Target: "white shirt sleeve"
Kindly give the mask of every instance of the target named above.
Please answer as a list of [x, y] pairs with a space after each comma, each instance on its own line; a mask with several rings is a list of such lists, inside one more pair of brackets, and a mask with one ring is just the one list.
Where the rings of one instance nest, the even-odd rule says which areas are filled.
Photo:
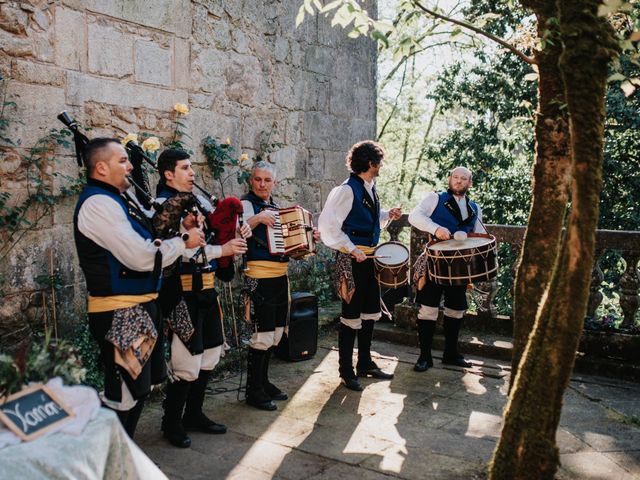
[[434, 192], [429, 192], [423, 199], [410, 213], [408, 219], [409, 223], [414, 227], [422, 231], [435, 235], [435, 232], [440, 226], [430, 218], [438, 204], [438, 194]]
[[347, 185], [340, 185], [332, 190], [329, 195], [318, 220], [318, 229], [321, 235], [321, 239], [325, 245], [332, 249], [350, 252], [356, 247], [346, 233], [342, 231], [342, 225], [346, 218], [350, 212], [353, 201], [353, 190]]
[[243, 207], [243, 222], [246, 224], [250, 218], [254, 216], [254, 210], [253, 205], [250, 201], [246, 200], [242, 200], [241, 202]]
[[[134, 230], [127, 216], [121, 206], [113, 199], [106, 195], [97, 194], [90, 197], [82, 205], [78, 214], [78, 228], [80, 232], [95, 243], [111, 252], [121, 263], [132, 270], [144, 272], [153, 270], [156, 251], [158, 247], [154, 246], [151, 240], [145, 239]], [[164, 240], [159, 248], [162, 254], [162, 267], [170, 266], [185, 250], [185, 243], [180, 237]]]

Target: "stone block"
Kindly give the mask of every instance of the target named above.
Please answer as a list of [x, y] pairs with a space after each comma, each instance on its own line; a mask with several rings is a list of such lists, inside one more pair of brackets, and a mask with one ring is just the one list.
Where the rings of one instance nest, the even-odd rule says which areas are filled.
[[132, 23], [146, 26], [173, 33], [180, 37], [186, 38], [191, 35], [191, 0], [112, 0], [108, 1], [100, 0], [86, 0], [81, 3], [89, 11], [106, 15]]
[[335, 49], [317, 45], [310, 45], [305, 52], [305, 67], [308, 71], [320, 74], [326, 76], [333, 77], [336, 66], [336, 59], [337, 53]]
[[174, 70], [175, 86], [178, 88], [187, 89], [191, 89], [191, 77], [190, 73], [191, 67], [191, 54], [190, 41], [182, 38], [175, 38], [174, 43]]
[[287, 57], [289, 50], [289, 40], [286, 38], [280, 36], [276, 38], [274, 56], [276, 60], [280, 62], [284, 62]]
[[330, 93], [330, 84], [328, 78], [318, 74], [306, 73], [299, 82], [303, 85], [300, 86], [304, 89], [304, 96], [305, 102], [303, 108], [308, 111], [327, 112], [329, 103]]
[[34, 49], [30, 41], [24, 38], [18, 37], [4, 31], [0, 30], [0, 50], [9, 55], [15, 57], [21, 57], [33, 55]]
[[242, 120], [242, 147], [251, 149], [259, 147], [260, 143], [267, 139], [264, 137], [269, 137], [269, 143], [284, 143], [284, 128], [286, 124], [286, 115], [284, 112], [270, 111], [263, 112], [245, 116]]
[[17, 103], [17, 112], [15, 120], [28, 118], [28, 122], [21, 123], [17, 122], [11, 122], [7, 136], [27, 148], [35, 145], [37, 140], [45, 136], [51, 127], [59, 128], [56, 115], [66, 108], [64, 89], [50, 86], [28, 84], [16, 81], [7, 83], [7, 99]]
[[348, 148], [348, 144], [350, 136], [350, 130], [351, 122], [344, 119], [318, 112], [305, 112], [305, 140], [309, 148], [339, 150]]
[[307, 177], [310, 181], [312, 179], [318, 180], [326, 177], [326, 173], [324, 167], [324, 150], [310, 149], [308, 155], [306, 171], [307, 171]]
[[112, 76], [120, 78], [127, 76], [133, 73], [133, 36], [122, 32], [111, 26], [98, 23], [93, 23], [88, 25], [88, 66], [90, 72], [107, 76]]
[[303, 124], [302, 126], [303, 114], [300, 112], [292, 112], [287, 115], [285, 131], [284, 140], [286, 144], [299, 144], [301, 140], [302, 132]]
[[147, 83], [166, 86], [171, 86], [172, 82], [172, 70], [173, 64], [171, 50], [162, 47], [156, 43], [144, 40], [137, 40], [135, 43], [135, 77], [137, 81]]
[[55, 10], [55, 63], [61, 67], [76, 70], [80, 70], [83, 66], [86, 56], [86, 46], [85, 17], [83, 13], [63, 7], [57, 7]]
[[192, 86], [192, 90], [207, 92], [219, 97], [224, 97], [225, 80], [223, 74], [223, 68], [229, 61], [227, 54], [213, 49], [192, 45], [192, 56], [193, 60], [191, 64]]
[[17, 59], [13, 66], [12, 79], [26, 83], [55, 86], [60, 87], [64, 86], [66, 76], [63, 70], [45, 65]]
[[228, 99], [247, 106], [253, 106], [257, 104], [259, 97], [265, 94], [260, 91], [262, 86], [266, 88], [258, 59], [252, 56], [240, 55], [233, 55], [224, 68], [225, 92]]
[[40, 32], [31, 31], [29, 38], [33, 48], [34, 57], [38, 60], [43, 62], [52, 63], [55, 61], [55, 48], [54, 43], [55, 39], [52, 31]]
[[20, 9], [10, 5], [5, 4], [0, 6], [0, 29], [12, 33], [19, 35], [25, 35], [29, 17], [27, 13]]
[[331, 84], [329, 106], [329, 113], [336, 116], [348, 118], [353, 118], [356, 114], [356, 108], [355, 93], [353, 84], [348, 83], [341, 79], [332, 79]]
[[222, 115], [212, 111], [198, 108], [192, 108], [185, 120], [187, 131], [191, 137], [188, 141], [195, 154], [196, 161], [201, 162], [205, 161], [201, 147], [203, 139], [208, 136], [215, 137], [222, 140], [228, 138], [235, 139], [239, 138], [240, 124], [239, 119]]
[[363, 140], [367, 140], [374, 139], [376, 134], [376, 123], [375, 118], [368, 120], [363, 120], [355, 119], [351, 121], [351, 126], [348, 130], [350, 135], [348, 141], [347, 140], [348, 145], [346, 148], [355, 143]]
[[324, 164], [324, 178], [335, 180], [335, 184], [341, 183], [348, 175], [348, 172], [345, 163], [345, 159], [348, 148], [344, 148], [343, 150], [337, 151], [324, 151], [324, 155], [325, 159]]
[[232, 39], [232, 43], [234, 51], [241, 54], [245, 54], [249, 53], [249, 39], [247, 34], [239, 29], [234, 29], [231, 31]]
[[277, 169], [277, 175], [278, 179], [306, 178], [306, 164], [308, 153], [306, 149], [298, 148], [294, 146], [285, 146], [270, 154], [270, 159], [275, 165]]
[[67, 102], [72, 105], [82, 105], [86, 102], [94, 102], [112, 105], [119, 105], [125, 107], [141, 108], [142, 107], [165, 111], [170, 111], [176, 102], [187, 103], [187, 93], [182, 90], [168, 90], [149, 86], [133, 84], [121, 81], [94, 77], [89, 75], [70, 71], [67, 75]]

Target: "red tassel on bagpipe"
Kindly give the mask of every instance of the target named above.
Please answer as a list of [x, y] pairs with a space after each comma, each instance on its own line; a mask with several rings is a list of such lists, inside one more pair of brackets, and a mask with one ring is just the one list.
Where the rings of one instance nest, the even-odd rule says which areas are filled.
[[[214, 212], [207, 214], [207, 220], [208, 226], [214, 233], [213, 244], [218, 245], [222, 245], [235, 238], [238, 221], [238, 217], [243, 214], [243, 207], [240, 199], [233, 197], [228, 197], [219, 201]], [[216, 271], [216, 277], [223, 281], [230, 281], [233, 277], [233, 256], [227, 256], [218, 258], [218, 268]]]

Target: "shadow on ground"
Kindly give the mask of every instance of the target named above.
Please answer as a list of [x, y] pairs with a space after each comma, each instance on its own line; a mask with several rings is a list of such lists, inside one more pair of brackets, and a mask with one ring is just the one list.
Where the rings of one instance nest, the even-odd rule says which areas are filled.
[[[365, 390], [361, 392], [350, 391], [341, 386], [337, 374], [337, 352], [332, 348], [337, 339], [329, 334], [313, 359], [298, 363], [273, 362], [272, 381], [288, 392], [291, 400], [278, 403], [278, 412], [262, 412], [237, 401], [235, 391], [207, 396], [205, 411], [212, 418], [229, 426], [229, 432], [223, 436], [192, 435], [192, 448], [183, 450], [172, 448], [160, 434], [161, 404], [153, 403], [146, 409], [135, 440], [171, 479], [296, 479], [315, 480], [340, 478], [377, 479], [466, 479], [483, 478], [501, 428], [501, 416], [506, 400], [508, 365], [476, 358], [472, 369], [446, 368], [436, 361], [436, 367], [424, 373], [412, 372], [417, 352], [411, 347], [374, 342], [378, 365], [396, 374], [392, 381], [364, 380]], [[640, 413], [640, 385], [595, 377], [582, 376], [573, 380], [567, 393], [558, 436], [562, 463], [558, 479], [630, 479], [640, 477], [640, 429], [637, 424]], [[239, 379], [235, 378], [215, 387], [236, 388]]]

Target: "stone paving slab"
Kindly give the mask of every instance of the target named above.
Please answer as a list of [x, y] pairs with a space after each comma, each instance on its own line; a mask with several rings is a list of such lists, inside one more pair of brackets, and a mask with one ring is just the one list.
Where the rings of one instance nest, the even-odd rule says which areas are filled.
[[[146, 407], [135, 440], [171, 479], [219, 478], [232, 479], [294, 479], [317, 480], [342, 478], [375, 479], [485, 479], [486, 467], [499, 437], [508, 381], [508, 365], [492, 360], [474, 357], [474, 367], [469, 369], [444, 367], [437, 361], [434, 368], [422, 374], [411, 370], [418, 353], [409, 346], [374, 342], [378, 365], [396, 374], [392, 381], [363, 380], [364, 392], [349, 391], [340, 385], [337, 372], [336, 338], [330, 337], [323, 340], [316, 356], [306, 362], [288, 363], [273, 359], [271, 379], [289, 394], [290, 400], [279, 403], [277, 412], [262, 412], [237, 401], [238, 377], [211, 385], [204, 409], [212, 419], [229, 425], [229, 433], [219, 436], [193, 433], [191, 449], [180, 450], [170, 446], [162, 437], [159, 428], [162, 410], [158, 401]], [[640, 477], [640, 428], [633, 419], [639, 412], [640, 385], [598, 377], [575, 377], [565, 397], [565, 405], [557, 436], [562, 464], [557, 479], [630, 479]]]

